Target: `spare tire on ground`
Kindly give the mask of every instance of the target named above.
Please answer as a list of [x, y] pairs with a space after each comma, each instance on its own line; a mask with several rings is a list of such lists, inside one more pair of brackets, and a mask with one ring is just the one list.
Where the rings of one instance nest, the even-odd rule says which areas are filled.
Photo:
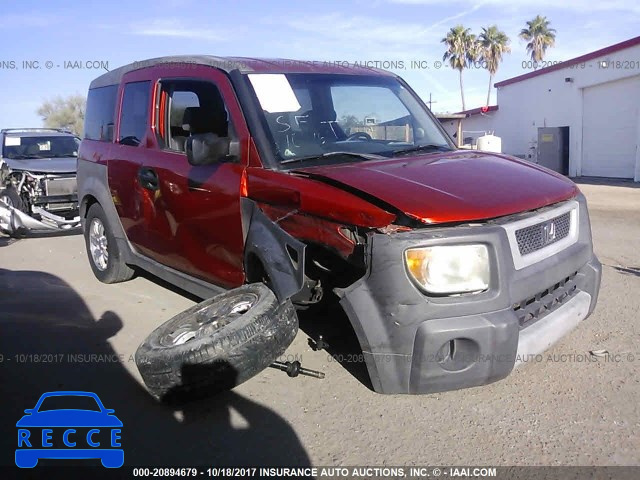
[[298, 320], [293, 306], [289, 300], [280, 304], [271, 290], [263, 283], [254, 283], [234, 289], [204, 301], [177, 315], [153, 331], [139, 347], [135, 355], [136, 364], [149, 391], [156, 397], [165, 401], [181, 401], [192, 396], [206, 395], [230, 389], [249, 379], [267, 367], [282, 354], [295, 338], [298, 328]]

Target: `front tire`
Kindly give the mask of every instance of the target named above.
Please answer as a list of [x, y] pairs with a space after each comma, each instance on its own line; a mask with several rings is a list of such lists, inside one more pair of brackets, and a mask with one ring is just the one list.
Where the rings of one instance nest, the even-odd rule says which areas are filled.
[[20, 468], [33, 468], [37, 466], [39, 460], [37, 455], [25, 449], [23, 450], [16, 450], [15, 455], [15, 461], [16, 465]]
[[104, 468], [120, 468], [124, 463], [124, 452], [121, 450], [115, 450], [113, 451], [108, 451], [103, 453], [101, 458], [101, 462]]
[[92, 270], [97, 279], [106, 284], [123, 282], [132, 278], [134, 274], [134, 270], [129, 267], [123, 260], [118, 245], [101, 206], [97, 202], [89, 208], [85, 222], [84, 234], [87, 253]]
[[2, 201], [9, 206], [15, 208], [20, 211], [26, 213], [26, 208], [23, 201], [15, 187], [10, 186], [0, 191], [0, 201]]
[[271, 290], [262, 283], [254, 283], [231, 290], [204, 301], [177, 315], [153, 331], [136, 351], [135, 360], [140, 373], [150, 393], [157, 398], [171, 402], [216, 393], [233, 388], [266, 368], [284, 352], [296, 336], [298, 329], [298, 319], [290, 300], [280, 304]]

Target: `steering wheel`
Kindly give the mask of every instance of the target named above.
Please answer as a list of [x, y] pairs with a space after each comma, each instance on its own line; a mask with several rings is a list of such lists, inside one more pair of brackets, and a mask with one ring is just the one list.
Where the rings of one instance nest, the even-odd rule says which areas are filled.
[[346, 141], [365, 140], [370, 141], [373, 139], [372, 138], [369, 134], [365, 132], [360, 131], [354, 133], [350, 135], [346, 138]]

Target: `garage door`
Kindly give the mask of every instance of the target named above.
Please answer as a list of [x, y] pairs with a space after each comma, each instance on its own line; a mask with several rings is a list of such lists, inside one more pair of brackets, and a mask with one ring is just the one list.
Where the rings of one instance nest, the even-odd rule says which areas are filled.
[[639, 137], [640, 75], [587, 88], [583, 92], [583, 152], [582, 175], [624, 178], [633, 178], [634, 174]]

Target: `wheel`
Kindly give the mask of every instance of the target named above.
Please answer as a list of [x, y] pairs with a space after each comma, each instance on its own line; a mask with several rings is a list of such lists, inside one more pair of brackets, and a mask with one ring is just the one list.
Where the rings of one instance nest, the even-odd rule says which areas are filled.
[[237, 288], [211, 298], [177, 315], [153, 331], [136, 351], [135, 360], [141, 375], [148, 389], [155, 397], [167, 401], [173, 401], [231, 389], [252, 377], [267, 367], [282, 354], [295, 338], [298, 328], [298, 321], [293, 305], [289, 301], [279, 304], [273, 292], [262, 283], [254, 283]]
[[127, 281], [133, 277], [135, 271], [125, 264], [119, 251], [117, 243], [106, 219], [106, 216], [101, 206], [97, 202], [89, 208], [86, 218], [84, 233], [87, 252], [90, 264], [94, 274], [101, 282], [109, 284]]
[[23, 201], [15, 187], [10, 186], [0, 191], [0, 200], [9, 206], [13, 207], [23, 212], [26, 212], [26, 208]]
[[121, 450], [115, 450], [111, 451], [103, 451], [102, 455], [101, 460], [103, 467], [108, 468], [120, 468], [124, 463], [124, 452]]
[[356, 132], [350, 135], [346, 138], [346, 141], [354, 141], [361, 140], [370, 141], [373, 139], [372, 138], [368, 133], [359, 131], [361, 132]]
[[26, 449], [22, 450], [15, 450], [15, 461], [16, 465], [20, 468], [33, 468], [37, 466], [39, 460], [37, 454], [30, 452]]

